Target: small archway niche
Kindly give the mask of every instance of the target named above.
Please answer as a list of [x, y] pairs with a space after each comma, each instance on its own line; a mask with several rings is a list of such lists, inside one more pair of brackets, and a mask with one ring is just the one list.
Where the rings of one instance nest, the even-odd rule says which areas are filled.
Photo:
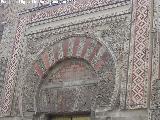
[[66, 59], [57, 63], [48, 73], [48, 74], [42, 83], [40, 84], [38, 98], [40, 98], [41, 99], [37, 100], [39, 108], [38, 111], [40, 112], [44, 112], [57, 114], [62, 113], [69, 113], [80, 112], [78, 113], [85, 112], [90, 112], [96, 101], [96, 96], [98, 92], [98, 83], [100, 80], [100, 78], [89, 64], [88, 62], [82, 59], [70, 58], [71, 59]]
[[101, 107], [109, 109], [114, 105], [114, 102], [118, 96], [118, 90], [117, 92], [118, 87], [115, 87], [117, 83], [116, 76], [115, 62], [112, 55], [105, 45], [96, 40], [92, 38], [82, 36], [84, 37], [73, 37], [66, 39], [62, 40], [47, 48], [41, 53], [37, 59], [33, 64], [34, 69], [38, 76], [40, 81], [38, 83], [36, 89], [35, 97], [34, 108], [37, 114], [43, 114], [66, 115], [70, 115], [79, 114], [84, 115], [81, 113], [94, 113], [96, 109]]

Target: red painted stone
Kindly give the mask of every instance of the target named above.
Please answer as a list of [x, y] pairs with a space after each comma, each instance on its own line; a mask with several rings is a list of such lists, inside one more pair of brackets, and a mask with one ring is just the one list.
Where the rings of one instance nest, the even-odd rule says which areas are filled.
[[58, 45], [57, 47], [56, 45], [54, 54], [55, 62], [57, 62], [58, 61], [59, 49]]
[[107, 59], [111, 56], [106, 52], [104, 52], [101, 58], [105, 63], [109, 60]]
[[104, 64], [105, 64], [103, 60], [99, 60], [96, 64], [95, 66], [95, 70], [98, 71], [101, 69]]
[[84, 58], [85, 54], [86, 54], [87, 50], [91, 45], [91, 43], [90, 39], [86, 39], [84, 47], [82, 51], [81, 57]]
[[96, 55], [98, 54], [99, 50], [100, 49], [102, 45], [99, 43], [98, 42], [94, 49], [92, 53], [89, 58], [89, 62], [91, 62], [95, 56]]
[[43, 72], [39, 65], [36, 63], [34, 64], [34, 68], [35, 72], [39, 75], [38, 76], [42, 78], [43, 74]]
[[49, 69], [50, 66], [49, 61], [49, 56], [47, 52], [46, 52], [42, 55], [42, 59], [46, 69]]
[[101, 59], [97, 62], [95, 66], [95, 70], [98, 71], [107, 63], [109, 56], [110, 55], [106, 52], [105, 51], [101, 57]]
[[51, 83], [52, 82], [60, 81], [64, 80], [67, 81], [67, 80], [71, 81], [71, 80], [75, 81], [76, 80], [89, 80], [87, 79], [92, 78], [91, 80], [97, 76], [88, 69], [87, 68], [86, 64], [85, 64], [81, 61], [72, 61], [68, 60], [70, 61], [65, 61], [65, 65], [63, 62], [63, 65], [59, 65], [61, 66], [60, 68], [58, 67], [59, 70], [53, 75]]
[[80, 41], [80, 38], [78, 36], [75, 40], [73, 48], [73, 56], [76, 57], [76, 55]]
[[69, 44], [69, 41], [68, 40], [64, 40], [63, 43], [63, 53], [65, 58], [67, 55], [68, 48]]

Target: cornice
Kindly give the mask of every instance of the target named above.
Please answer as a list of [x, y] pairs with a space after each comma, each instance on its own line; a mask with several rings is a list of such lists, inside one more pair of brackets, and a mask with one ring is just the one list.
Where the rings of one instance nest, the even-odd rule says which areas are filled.
[[27, 31], [26, 29], [25, 37], [26, 35], [27, 39], [34, 39], [43, 38], [43, 36], [46, 37], [52, 35], [60, 34], [63, 33], [68, 32], [72, 30], [72, 31], [77, 28], [84, 28], [88, 27], [88, 28], [90, 27], [99, 26], [106, 23], [107, 22], [115, 20], [122, 20], [126, 18], [130, 13], [130, 9], [126, 9], [128, 10], [123, 11], [116, 13], [118, 12], [113, 13], [110, 15], [107, 14], [105, 15], [93, 17], [88, 19], [89, 18], [78, 20], [79, 21], [70, 22], [66, 24], [63, 24], [52, 27], [51, 26], [45, 27], [44, 27], [41, 29], [39, 29], [31, 31], [29, 29], [31, 28], [26, 28], [29, 30]]
[[112, 9], [118, 7], [128, 5], [130, 5], [130, 0], [113, 0], [109, 2], [105, 0], [103, 0], [95, 5], [96, 2], [99, 2], [94, 0], [86, 1], [86, 3], [80, 2], [82, 0], [79, 0], [80, 4], [77, 3], [79, 2], [75, 2], [63, 5], [59, 5], [59, 7], [53, 7], [55, 6], [48, 8], [44, 9], [35, 11], [33, 12], [29, 12], [29, 16], [28, 25], [32, 26], [36, 26], [37, 25], [42, 24], [47, 21], [50, 22], [57, 21], [73, 17], [80, 16], [86, 14], [94, 13], [99, 11], [103, 11], [108, 9]]

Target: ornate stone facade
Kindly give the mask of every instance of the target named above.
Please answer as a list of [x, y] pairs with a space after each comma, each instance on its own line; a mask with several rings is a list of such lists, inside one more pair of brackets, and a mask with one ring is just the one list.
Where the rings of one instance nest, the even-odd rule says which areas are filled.
[[160, 56], [159, 51], [159, 41], [160, 37], [159, 24], [159, 1], [155, 0], [153, 5], [153, 0], [76, 0], [63, 4], [59, 4], [55, 5], [51, 4], [27, 9], [24, 6], [16, 7], [17, 2], [13, 1], [9, 4], [5, 3], [4, 11], [6, 12], [3, 35], [1, 40], [0, 53], [1, 60], [0, 65], [0, 89], [2, 89], [0, 102], [1, 108], [0, 120], [8, 120], [12, 119], [19, 120], [42, 120], [49, 119], [48, 115], [55, 115], [90, 114], [92, 120], [102, 120], [106, 119], [119, 120], [148, 120], [160, 120], [159, 113], [159, 90], [160, 86], [159, 81]]

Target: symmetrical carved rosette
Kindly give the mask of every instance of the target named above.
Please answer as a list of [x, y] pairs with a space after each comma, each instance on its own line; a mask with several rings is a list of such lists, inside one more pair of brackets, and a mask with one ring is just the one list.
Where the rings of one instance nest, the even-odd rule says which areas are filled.
[[147, 106], [147, 102], [148, 86], [150, 79], [150, 54], [151, 45], [150, 41], [151, 23], [151, 10], [152, 12], [151, 3], [153, 1], [147, 0], [143, 0], [139, 1], [137, 0], [133, 0], [133, 8], [132, 19], [133, 17], [132, 24], [131, 34], [130, 53], [129, 75], [128, 90], [128, 96], [127, 107], [130, 109], [142, 108], [146, 108]]

